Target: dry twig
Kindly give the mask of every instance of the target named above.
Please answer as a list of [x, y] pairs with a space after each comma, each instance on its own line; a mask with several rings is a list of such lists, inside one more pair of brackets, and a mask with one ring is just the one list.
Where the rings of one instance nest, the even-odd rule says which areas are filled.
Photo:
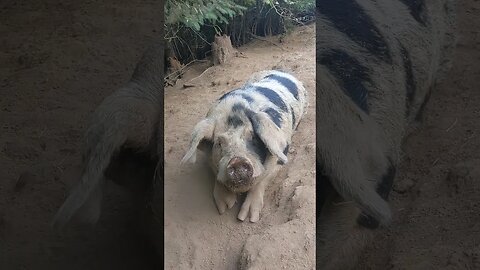
[[[184, 70], [192, 64], [196, 62], [206, 62], [209, 60], [193, 60], [183, 66], [182, 68], [171, 73], [166, 76], [165, 79], [167, 81], [174, 81], [183, 74], [183, 70]], [[175, 73], [175, 77], [172, 78], [170, 77], [174, 75]]]
[[210, 67], [205, 70], [198, 76], [192, 79], [185, 83], [187, 84], [191, 84], [191, 82], [199, 78], [205, 74], [210, 68], [215, 67], [213, 66]]
[[281, 46], [277, 44], [276, 43], [264, 38], [258, 36], [251, 33], [250, 34], [251, 36], [256, 39], [266, 42], [278, 47], [279, 48], [283, 51], [285, 51], [285, 49]]

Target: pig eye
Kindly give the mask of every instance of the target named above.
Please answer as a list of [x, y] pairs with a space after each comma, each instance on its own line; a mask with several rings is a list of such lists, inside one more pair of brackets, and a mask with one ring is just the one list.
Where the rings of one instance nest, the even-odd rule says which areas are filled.
[[224, 146], [226, 144], [226, 140], [225, 137], [221, 136], [219, 136], [217, 140], [217, 146], [220, 147]]

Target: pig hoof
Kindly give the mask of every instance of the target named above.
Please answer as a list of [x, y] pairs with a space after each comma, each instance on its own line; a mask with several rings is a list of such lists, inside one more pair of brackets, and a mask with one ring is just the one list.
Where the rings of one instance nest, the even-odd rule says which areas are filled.
[[258, 221], [259, 220], [260, 212], [263, 207], [263, 195], [255, 192], [249, 192], [242, 206], [239, 214], [238, 217], [239, 220], [244, 221], [250, 212], [250, 222], [254, 223]]
[[226, 210], [228, 206], [228, 209], [232, 208], [236, 201], [236, 194], [226, 189], [223, 185], [219, 183], [215, 183], [214, 192], [214, 197], [219, 213], [223, 214]]

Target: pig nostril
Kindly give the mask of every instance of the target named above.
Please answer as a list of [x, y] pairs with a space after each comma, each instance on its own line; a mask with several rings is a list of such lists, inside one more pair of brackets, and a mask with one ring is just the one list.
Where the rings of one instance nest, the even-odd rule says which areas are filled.
[[229, 178], [234, 182], [239, 183], [248, 182], [248, 181], [253, 175], [253, 169], [251, 165], [244, 159], [236, 157], [232, 158], [227, 167], [227, 173]]

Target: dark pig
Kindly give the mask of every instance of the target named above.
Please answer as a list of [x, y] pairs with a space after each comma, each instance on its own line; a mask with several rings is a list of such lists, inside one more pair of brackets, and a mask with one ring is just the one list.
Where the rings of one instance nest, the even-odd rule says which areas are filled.
[[154, 162], [159, 160], [159, 156], [163, 134], [159, 134], [160, 125], [163, 107], [163, 98], [164, 40], [160, 39], [152, 44], [146, 51], [137, 65], [129, 82], [106, 98], [95, 111], [86, 132], [83, 149], [83, 172], [81, 178], [55, 216], [52, 225], [61, 228], [78, 212], [84, 221], [90, 223], [96, 223], [101, 213], [102, 187], [105, 181], [105, 174], [112, 160], [123, 149], [132, 149], [136, 152], [141, 152]]
[[[373, 228], [391, 223], [392, 215], [387, 199], [391, 190], [400, 158], [402, 140], [412, 124], [419, 120], [432, 88], [439, 80], [443, 79], [450, 65], [455, 41], [455, 9], [453, 0], [430, 1], [394, 0], [377, 1], [369, 0], [340, 0], [330, 1], [317, 1], [317, 22], [316, 75], [317, 87], [316, 120], [318, 184], [322, 189], [322, 197], [316, 200], [323, 202], [318, 227], [318, 238], [323, 240], [317, 244], [317, 269], [352, 269], [361, 250], [371, 238]], [[342, 200], [347, 202], [335, 203]]]

